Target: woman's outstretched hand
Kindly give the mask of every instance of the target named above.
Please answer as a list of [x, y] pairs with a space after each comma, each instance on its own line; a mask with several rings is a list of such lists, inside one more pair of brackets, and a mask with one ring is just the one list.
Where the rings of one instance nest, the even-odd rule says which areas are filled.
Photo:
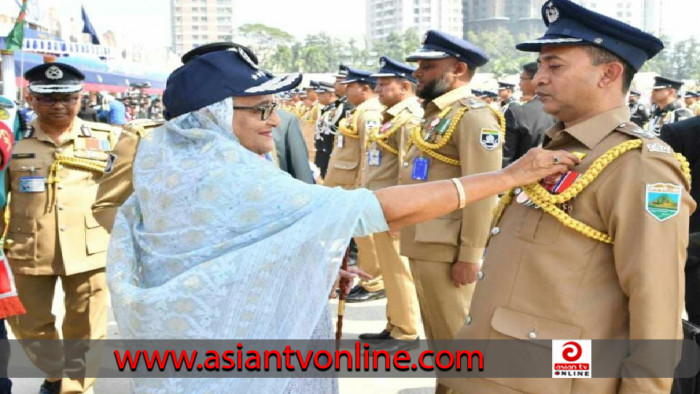
[[508, 177], [514, 186], [520, 186], [535, 182], [550, 175], [564, 173], [579, 163], [580, 159], [575, 155], [569, 152], [561, 150], [554, 151], [537, 148], [532, 148], [523, 156], [519, 159], [503, 169], [504, 174]]

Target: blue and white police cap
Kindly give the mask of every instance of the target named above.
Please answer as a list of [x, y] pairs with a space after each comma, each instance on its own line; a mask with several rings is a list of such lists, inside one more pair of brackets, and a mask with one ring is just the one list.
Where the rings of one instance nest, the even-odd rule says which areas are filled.
[[310, 80], [309, 83], [309, 85], [305, 88], [303, 89], [306, 91], [310, 90], [314, 90], [318, 87], [319, 83], [319, 82], [314, 80]]
[[193, 58], [172, 73], [167, 79], [165, 91], [163, 95], [163, 102], [166, 108], [165, 115], [167, 120], [202, 108], [232, 96], [250, 96], [267, 95], [289, 90], [299, 85], [303, 76], [299, 73], [277, 76], [273, 76], [270, 72], [261, 70], [242, 48], [238, 47], [233, 50], [225, 50], [206, 53]]
[[498, 90], [504, 90], [508, 89], [512, 90], [515, 88], [515, 84], [504, 82], [498, 82]]
[[686, 91], [684, 95], [684, 98], [698, 98], [697, 93], [696, 93], [692, 91]]
[[33, 67], [24, 73], [24, 78], [29, 82], [29, 92], [39, 94], [66, 94], [78, 92], [82, 90], [82, 82], [85, 78], [84, 74], [76, 68], [64, 63], [49, 62]]
[[411, 74], [416, 70], [416, 68], [400, 62], [394, 60], [386, 56], [382, 56], [380, 59], [380, 70], [376, 73], [375, 73], [370, 76], [375, 78], [384, 77], [397, 77], [406, 79], [413, 83], [417, 82], [415, 77]]
[[484, 92], [480, 90], [472, 89], [472, 94], [476, 97], [482, 97], [484, 96]]
[[407, 56], [406, 61], [413, 62], [423, 59], [440, 59], [454, 57], [460, 61], [467, 63], [470, 68], [474, 68], [483, 66], [489, 61], [489, 57], [484, 51], [467, 41], [436, 30], [429, 30], [425, 35], [422, 42], [422, 46], [418, 51]]
[[322, 81], [318, 81], [318, 85], [315, 89], [315, 92], [319, 93], [334, 92], [335, 92], [334, 85], [333, 83], [326, 82]]
[[493, 91], [486, 90], [482, 92], [484, 96], [484, 97], [497, 98], [499, 97], [498, 93], [497, 93]]
[[595, 12], [576, 4], [569, 0], [549, 0], [542, 6], [542, 17], [547, 27], [546, 34], [539, 39], [523, 42], [515, 46], [518, 50], [529, 52], [540, 52], [542, 45], [582, 45], [591, 44], [601, 47], [618, 56], [631, 65], [635, 70], [639, 70], [645, 62], [653, 57], [664, 48], [663, 43], [656, 37], [632, 26]]
[[637, 90], [633, 89], [632, 89], [629, 91], [629, 95], [632, 96], [641, 96], [641, 92]]
[[370, 84], [376, 84], [376, 79], [372, 78], [372, 73], [369, 71], [354, 68], [350, 67], [346, 67], [348, 72], [345, 80], [340, 83], [345, 84], [349, 84], [354, 82], [358, 82]]
[[680, 90], [683, 86], [683, 82], [678, 80], [673, 79], [661, 76], [657, 76], [655, 79], [655, 85], [651, 88], [655, 90], [660, 89], [671, 88], [676, 90]]

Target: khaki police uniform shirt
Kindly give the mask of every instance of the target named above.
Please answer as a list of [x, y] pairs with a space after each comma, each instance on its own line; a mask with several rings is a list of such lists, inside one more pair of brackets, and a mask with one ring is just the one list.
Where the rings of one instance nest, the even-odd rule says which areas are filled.
[[[613, 237], [614, 244], [601, 243], [565, 226], [553, 216], [531, 206], [516, 197], [506, 209], [491, 238], [466, 323], [455, 339], [680, 339], [684, 289], [683, 274], [688, 238], [689, 215], [696, 207], [688, 192], [689, 186], [681, 171], [680, 164], [666, 144], [630, 122], [628, 107], [622, 106], [603, 113], [567, 129], [560, 122], [546, 133], [551, 139], [545, 148], [585, 153], [585, 159], [572, 170], [582, 174], [589, 168], [594, 160], [613, 147], [630, 140], [643, 140], [642, 148], [625, 153], [608, 165], [593, 182], [572, 200], [570, 213], [573, 218]], [[669, 392], [672, 379], [502, 379], [489, 379], [498, 385], [476, 379], [449, 380], [445, 382], [461, 392], [494, 392], [499, 393], [532, 392], [613, 393]], [[656, 184], [667, 184], [678, 190], [679, 195], [669, 194], [677, 209], [675, 215], [661, 215], [649, 203], [659, 194], [648, 194], [647, 189]], [[622, 368], [635, 366], [634, 349]]]
[[[369, 141], [368, 152], [365, 159], [367, 163], [366, 170], [365, 183], [361, 186], [373, 191], [398, 184], [398, 172], [400, 163], [403, 158], [405, 145], [404, 141], [407, 133], [415, 127], [419, 126], [424, 112], [416, 97], [411, 97], [396, 104], [384, 112], [382, 124], [377, 133], [383, 144], [388, 146], [398, 153], [394, 153], [388, 150], [378, 142]], [[389, 133], [390, 135], [382, 137]]]
[[[13, 272], [28, 275], [70, 275], [105, 267], [105, 252], [108, 246], [109, 234], [93, 217], [91, 210], [97, 191], [97, 183], [108, 160], [116, 129], [104, 124], [85, 122], [76, 117], [70, 130], [62, 135], [60, 143], [56, 143], [42, 130], [37, 121], [30, 123], [33, 130], [15, 145], [7, 179], [8, 189], [11, 193], [10, 218], [4, 247]], [[78, 168], [68, 163], [52, 166], [59, 157], [82, 160], [79, 162], [98, 166], [93, 170]]]
[[[446, 108], [452, 108], [445, 118], [452, 118], [457, 110], [467, 107], [467, 111], [460, 120], [455, 131], [446, 145], [436, 153], [461, 161], [459, 167], [433, 158], [413, 144], [409, 147], [399, 172], [399, 184], [415, 184], [423, 181], [411, 179], [415, 158], [428, 158], [428, 182], [499, 170], [501, 166], [502, 154], [502, 142], [498, 115], [483, 102], [471, 97], [471, 89], [467, 86], [453, 90], [434, 100], [426, 106], [422, 133], [429, 129], [435, 118]], [[475, 203], [433, 220], [403, 228], [401, 232], [401, 254], [414, 259], [444, 262], [452, 262], [461, 261], [475, 263], [480, 261], [487, 241], [492, 214], [496, 201], [495, 197]], [[499, 131], [494, 137], [493, 131]]]
[[362, 174], [366, 164], [366, 148], [367, 134], [371, 128], [378, 128], [381, 123], [383, 107], [379, 102], [377, 98], [373, 97], [358, 105], [353, 111], [349, 112], [345, 122], [350, 125], [356, 125], [357, 128], [355, 138], [345, 135], [338, 131], [336, 138], [324, 184], [331, 187], [338, 186], [348, 189], [360, 187]]
[[105, 228], [111, 232], [118, 208], [123, 204], [133, 191], [133, 164], [140, 139], [162, 124], [161, 122], [144, 119], [133, 121], [125, 125], [117, 143], [112, 152], [105, 172], [99, 180], [96, 200], [92, 207], [94, 218]]

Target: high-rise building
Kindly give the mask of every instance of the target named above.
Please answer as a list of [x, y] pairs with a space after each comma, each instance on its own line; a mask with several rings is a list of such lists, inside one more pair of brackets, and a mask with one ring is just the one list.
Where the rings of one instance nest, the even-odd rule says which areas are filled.
[[437, 29], [458, 37], [462, 37], [462, 0], [366, 0], [366, 20], [367, 38], [372, 42], [387, 38], [391, 32], [401, 34], [410, 28], [416, 28], [420, 35], [431, 29]]
[[198, 46], [215, 41], [232, 41], [233, 32], [234, 0], [170, 0], [171, 4], [172, 30], [172, 42], [176, 53], [182, 54]]
[[[505, 28], [515, 35], [523, 34], [530, 35], [545, 31], [541, 18], [541, 6], [548, 0], [463, 0], [463, 21], [465, 36], [468, 31], [478, 32], [494, 31], [500, 28]], [[661, 25], [661, 16], [663, 11], [662, 0], [572, 0], [578, 4], [656, 35], [660, 33]]]

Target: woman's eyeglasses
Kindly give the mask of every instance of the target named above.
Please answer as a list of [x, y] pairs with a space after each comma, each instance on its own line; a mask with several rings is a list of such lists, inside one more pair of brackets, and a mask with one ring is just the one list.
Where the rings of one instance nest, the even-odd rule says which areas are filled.
[[261, 115], [261, 120], [264, 121], [268, 120], [277, 106], [277, 103], [273, 103], [269, 104], [256, 106], [233, 106], [233, 109], [240, 110], [245, 110], [260, 111]]

